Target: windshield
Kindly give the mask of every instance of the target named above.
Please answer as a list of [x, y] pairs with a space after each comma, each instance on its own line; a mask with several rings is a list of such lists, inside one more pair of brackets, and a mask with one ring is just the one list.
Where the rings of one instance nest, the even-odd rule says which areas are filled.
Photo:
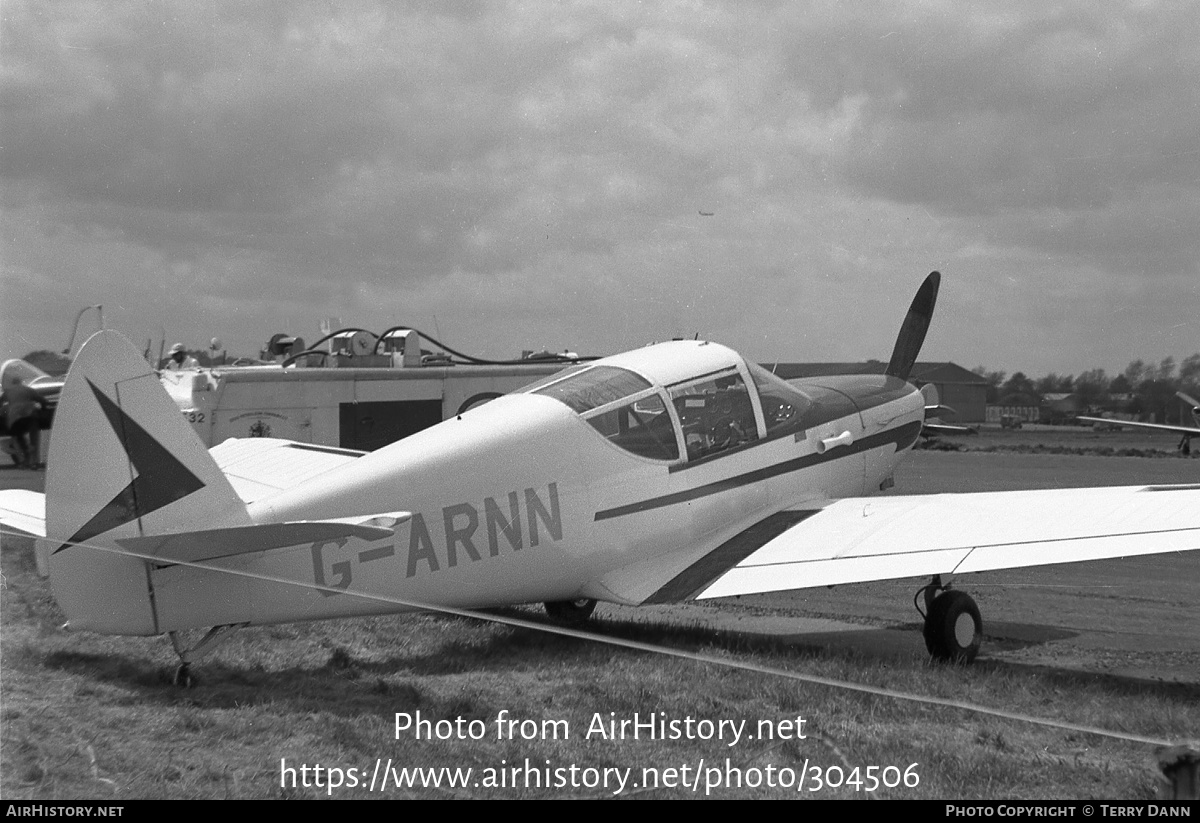
[[756, 364], [747, 362], [747, 366], [759, 394], [768, 438], [804, 429], [803, 422], [804, 413], [813, 405], [813, 401], [799, 390]]

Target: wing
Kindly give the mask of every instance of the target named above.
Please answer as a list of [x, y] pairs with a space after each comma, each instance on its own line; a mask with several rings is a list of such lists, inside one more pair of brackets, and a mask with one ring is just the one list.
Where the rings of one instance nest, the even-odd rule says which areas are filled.
[[1158, 424], [1142, 422], [1119, 420], [1086, 416], [1079, 416], [1075, 419], [1090, 422], [1104, 424], [1116, 427], [1140, 428], [1164, 431], [1193, 436], [1200, 436], [1200, 428], [1190, 427], [1180, 425]]
[[699, 560], [652, 595], [647, 602], [710, 598], [898, 578], [951, 574], [1200, 549], [1200, 484], [1176, 486], [1152, 486], [839, 499], [819, 509], [795, 509], [770, 516]]
[[6, 529], [13, 529], [40, 537], [45, 537], [45, 498], [43, 493], [20, 489], [0, 491], [0, 522]]
[[237, 438], [227, 440], [210, 450], [210, 454], [224, 473], [237, 494], [247, 503], [270, 495], [352, 462], [365, 454], [365, 452], [314, 445], [273, 438]]

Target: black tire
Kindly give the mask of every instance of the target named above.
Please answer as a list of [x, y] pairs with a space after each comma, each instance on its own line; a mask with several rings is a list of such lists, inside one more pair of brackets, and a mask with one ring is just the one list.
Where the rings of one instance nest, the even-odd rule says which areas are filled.
[[967, 664], [974, 660], [979, 650], [983, 634], [983, 627], [979, 610], [972, 598], [964, 592], [948, 589], [934, 599], [925, 621], [924, 636], [927, 649], [935, 660], [958, 664]]
[[567, 625], [580, 625], [586, 622], [592, 614], [596, 606], [596, 600], [581, 598], [573, 601], [549, 601], [544, 604], [549, 617], [555, 621]]

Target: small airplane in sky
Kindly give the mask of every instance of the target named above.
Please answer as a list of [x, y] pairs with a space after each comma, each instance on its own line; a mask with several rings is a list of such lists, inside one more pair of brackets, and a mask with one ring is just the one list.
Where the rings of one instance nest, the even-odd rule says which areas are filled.
[[1078, 420], [1118, 427], [1141, 428], [1150, 430], [1167, 431], [1183, 435], [1178, 448], [1183, 455], [1190, 455], [1191, 451], [1190, 442], [1192, 437], [1200, 436], [1200, 424], [1197, 419], [1200, 414], [1200, 402], [1183, 392], [1177, 392], [1176, 396], [1188, 405], [1192, 426], [1161, 424], [1086, 416], [1077, 416]]
[[[922, 577], [926, 646], [937, 659], [968, 663], [980, 649], [981, 613], [968, 593], [949, 587], [949, 574], [1200, 548], [1200, 485], [874, 497], [866, 496], [892, 484], [893, 471], [921, 433], [927, 399], [907, 380], [931, 320], [940, 278], [934, 271], [922, 284], [901, 327], [886, 373], [783, 381], [722, 345], [696, 340], [672, 341], [578, 364], [369, 454], [269, 438], [232, 439], [208, 451], [184, 421], [137, 350], [115, 331], [98, 331], [78, 354], [62, 393], [44, 492], [0, 491], [0, 514], [5, 524], [38, 535], [36, 557], [71, 628], [111, 634], [170, 636], [181, 659], [176, 682], [190, 683], [189, 667], [225, 630], [244, 626], [436, 608], [472, 609], [540, 602], [561, 621], [585, 621], [598, 600], [627, 605], [676, 602], [885, 579]], [[181, 631], [210, 629], [200, 643], [184, 649]]]

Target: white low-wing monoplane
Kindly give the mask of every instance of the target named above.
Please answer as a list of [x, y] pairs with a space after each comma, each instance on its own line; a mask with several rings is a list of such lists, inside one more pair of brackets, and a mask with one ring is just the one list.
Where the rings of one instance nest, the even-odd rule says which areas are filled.
[[[130, 343], [111, 330], [96, 333], [77, 356], [62, 393], [44, 493], [0, 492], [0, 512], [7, 524], [39, 535], [37, 556], [71, 628], [116, 634], [170, 634], [181, 657], [180, 679], [201, 649], [223, 628], [382, 613], [430, 606], [471, 609], [540, 601], [561, 620], [586, 619], [597, 599], [622, 604], [664, 603], [893, 578], [925, 576], [925, 639], [935, 658], [973, 659], [983, 634], [979, 611], [969, 595], [945, 587], [944, 575], [1200, 548], [1200, 486], [1159, 486], [873, 498], [921, 432], [926, 399], [906, 380], [927, 330], [940, 281], [934, 272], [916, 294], [885, 375], [824, 377], [785, 383], [720, 344], [677, 340], [581, 364], [369, 454], [272, 439], [239, 439], [206, 450]], [[178, 631], [213, 627], [192, 649], [181, 648]]]

